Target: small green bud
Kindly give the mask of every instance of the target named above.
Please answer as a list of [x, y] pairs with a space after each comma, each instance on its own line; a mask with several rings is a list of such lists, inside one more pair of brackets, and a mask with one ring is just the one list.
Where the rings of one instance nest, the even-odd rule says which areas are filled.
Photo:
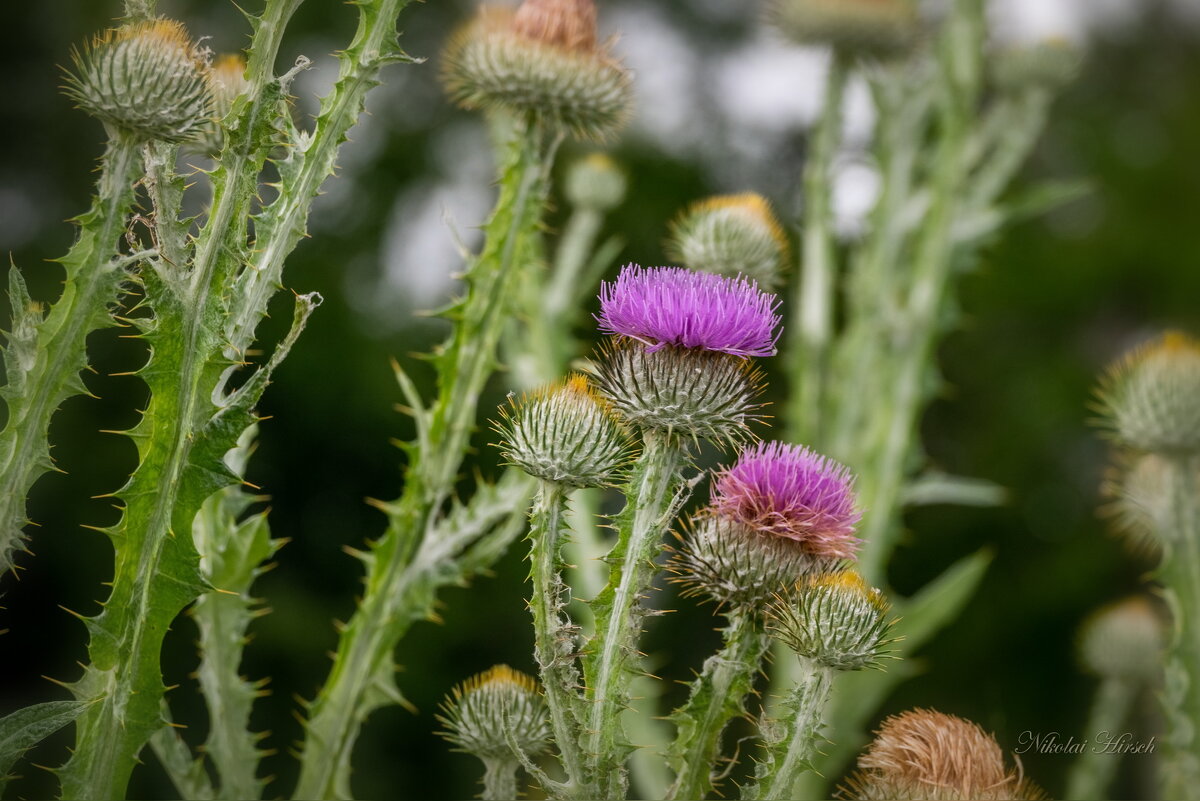
[[506, 439], [501, 445], [506, 459], [534, 477], [572, 487], [587, 487], [608, 485], [617, 473], [629, 462], [632, 444], [627, 433], [613, 415], [606, 401], [600, 398], [584, 376], [574, 375], [563, 383], [551, 386], [518, 400], [510, 398], [510, 407], [502, 410], [502, 421], [496, 428]]
[[1070, 83], [1078, 76], [1082, 63], [1082, 52], [1065, 39], [1050, 39], [1027, 46], [1010, 48], [997, 53], [992, 62], [993, 80], [1000, 89], [1017, 90], [1029, 88], [1043, 88], [1049, 90], [1056, 90]]
[[1133, 449], [1172, 456], [1200, 454], [1200, 343], [1180, 332], [1168, 332], [1159, 339], [1136, 349], [1111, 368], [1102, 385], [1100, 393], [1103, 409], [1118, 440]]
[[216, 60], [206, 75], [207, 82], [212, 104], [212, 117], [197, 138], [198, 148], [208, 155], [214, 156], [220, 152], [224, 139], [220, 121], [229, 114], [237, 98], [248, 89], [249, 84], [245, 77], [246, 63], [244, 57], [239, 54], [225, 54]]
[[443, 78], [451, 97], [463, 108], [501, 108], [521, 114], [531, 114], [582, 139], [603, 140], [624, 124], [631, 101], [630, 75], [595, 42], [595, 7], [591, 0], [526, 0], [514, 15], [498, 9], [482, 9], [477, 19], [452, 39], [444, 55]]
[[795, 595], [777, 597], [768, 609], [768, 630], [800, 656], [812, 660], [820, 665], [840, 670], [856, 670], [876, 666], [890, 640], [884, 639], [895, 621], [887, 619], [890, 605], [880, 590], [869, 587], [859, 574], [851, 569], [807, 577], [797, 585]]
[[544, 699], [534, 678], [504, 665], [499, 665], [468, 679], [453, 689], [451, 695], [441, 705], [442, 714], [436, 717], [445, 728], [440, 734], [459, 749], [483, 760], [517, 761], [509, 742], [509, 736], [524, 753], [532, 757], [545, 750], [551, 733]]
[[624, 198], [627, 190], [628, 181], [621, 169], [604, 153], [593, 153], [575, 161], [568, 169], [564, 184], [564, 192], [568, 202], [577, 207], [593, 209], [600, 212], [606, 212], [618, 206]]
[[774, 0], [771, 10], [773, 22], [788, 37], [801, 44], [831, 44], [856, 54], [882, 56], [907, 49], [915, 42], [920, 32], [920, 24], [915, 3], [910, 0]]
[[206, 82], [207, 53], [192, 43], [182, 25], [172, 20], [158, 19], [108, 30], [82, 49], [71, 53], [76, 71], [67, 73], [65, 92], [85, 111], [108, 125], [140, 140], [183, 141], [195, 135], [210, 119], [210, 99]]
[[[1103, 510], [1114, 519], [1117, 530], [1136, 553], [1151, 554], [1158, 552], [1164, 544], [1163, 539], [1171, 537], [1175, 531], [1172, 518], [1173, 510], [1173, 488], [1177, 471], [1187, 468], [1154, 453], [1122, 453], [1117, 454], [1116, 464], [1110, 470], [1103, 487], [1104, 493], [1112, 502]], [[1200, 475], [1193, 475], [1196, 495], [1200, 497]]]
[[737, 521], [707, 513], [696, 520], [676, 551], [670, 565], [676, 576], [673, 581], [684, 586], [683, 595], [705, 595], [720, 604], [758, 614], [784, 588], [791, 587], [811, 573], [829, 569], [836, 561], [813, 556], [799, 542], [767, 532], [758, 531]]
[[666, 249], [669, 257], [692, 269], [732, 277], [740, 275], [757, 282], [762, 289], [772, 292], [778, 284], [788, 259], [789, 247], [787, 237], [765, 198], [755, 192], [736, 195], [714, 197], [694, 203], [672, 223]]
[[1144, 597], [1132, 597], [1103, 608], [1087, 619], [1081, 628], [1079, 643], [1080, 661], [1086, 670], [1102, 677], [1118, 678], [1139, 684], [1155, 682], [1162, 671], [1165, 642], [1164, 621]]

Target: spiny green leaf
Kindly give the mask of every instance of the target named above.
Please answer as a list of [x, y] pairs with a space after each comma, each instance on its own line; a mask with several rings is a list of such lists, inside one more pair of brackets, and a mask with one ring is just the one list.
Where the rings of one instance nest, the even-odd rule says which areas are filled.
[[87, 706], [86, 702], [70, 700], [41, 703], [22, 708], [0, 719], [0, 793], [12, 776], [9, 772], [17, 760], [30, 748], [76, 719]]

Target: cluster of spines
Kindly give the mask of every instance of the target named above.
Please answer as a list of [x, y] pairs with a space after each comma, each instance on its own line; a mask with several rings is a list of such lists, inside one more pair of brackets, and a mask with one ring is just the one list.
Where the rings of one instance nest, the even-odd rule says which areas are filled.
[[770, 292], [779, 284], [789, 257], [788, 238], [766, 199], [756, 193], [745, 193], [737, 195], [711, 197], [694, 203], [672, 222], [666, 246], [667, 253], [673, 259], [690, 268], [729, 277], [746, 277]]
[[890, 605], [880, 590], [870, 587], [858, 573], [848, 568], [806, 577], [798, 582], [794, 592], [781, 593], [768, 608], [768, 628], [775, 636], [799, 655], [819, 665], [838, 670], [858, 670], [882, 665], [880, 660], [887, 657], [888, 633], [896, 621], [888, 616]]

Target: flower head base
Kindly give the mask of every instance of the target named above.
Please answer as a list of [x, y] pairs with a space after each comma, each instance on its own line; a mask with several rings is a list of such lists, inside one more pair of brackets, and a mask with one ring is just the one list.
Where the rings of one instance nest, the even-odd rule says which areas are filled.
[[885, 638], [894, 621], [886, 618], [891, 606], [879, 590], [870, 588], [859, 574], [850, 570], [808, 576], [798, 583], [795, 594], [776, 597], [768, 609], [768, 630], [798, 655], [823, 666], [839, 670], [856, 670], [877, 666], [891, 640]]
[[1165, 647], [1164, 621], [1145, 598], [1135, 596], [1103, 608], [1090, 617], [1081, 628], [1079, 644], [1080, 660], [1088, 671], [1100, 676], [1123, 679], [1137, 685], [1154, 682], [1161, 673], [1163, 651]]
[[564, 193], [567, 199], [573, 206], [602, 212], [607, 212], [619, 205], [625, 197], [628, 184], [627, 178], [620, 168], [605, 154], [596, 152], [574, 162], [568, 169], [564, 184]]
[[833, 569], [839, 562], [815, 557], [792, 541], [759, 532], [740, 523], [711, 514], [701, 514], [676, 550], [670, 565], [676, 576], [671, 580], [683, 586], [683, 596], [704, 595], [721, 605], [757, 614], [784, 588], [793, 586], [807, 575]]
[[206, 73], [206, 78], [212, 105], [212, 119], [204, 127], [197, 139], [199, 148], [205, 153], [211, 156], [217, 155], [222, 148], [224, 138], [220, 123], [223, 118], [229, 114], [236, 99], [248, 88], [249, 84], [245, 78], [246, 63], [244, 57], [239, 54], [226, 54], [215, 60], [210, 70]]
[[191, 137], [209, 120], [210, 100], [205, 79], [208, 54], [193, 43], [180, 23], [163, 18], [127, 25], [106, 31], [81, 50], [72, 53], [75, 71], [67, 74], [65, 91], [84, 111], [139, 141], [157, 140], [179, 142]]
[[773, 289], [778, 283], [788, 257], [789, 247], [786, 234], [764, 198], [756, 193], [709, 198], [694, 204], [673, 222], [667, 244], [668, 256], [692, 269], [729, 277], [746, 276], [765, 289]]
[[631, 444], [628, 435], [613, 416], [606, 402], [599, 398], [584, 376], [575, 375], [563, 383], [549, 387], [519, 400], [510, 400], [510, 408], [502, 411], [503, 420], [497, 427], [506, 440], [502, 445], [506, 459], [534, 477], [572, 487], [602, 486], [609, 483], [615, 475], [630, 459]]
[[758, 289], [757, 284], [740, 278], [731, 278], [674, 267], [644, 268], [637, 265], [627, 265], [613, 283], [603, 283], [600, 294], [601, 312], [597, 318], [602, 331], [632, 338], [645, 343], [652, 352], [670, 344], [681, 348], [707, 350], [739, 356], [769, 356], [774, 354], [780, 317], [776, 312], [780, 303], [775, 296]]
[[711, 505], [714, 513], [755, 529], [798, 542], [816, 558], [852, 558], [859, 546], [853, 530], [861, 517], [854, 506], [853, 479], [846, 468], [801, 446], [771, 442], [758, 444], [744, 451], [733, 466], [720, 473], [714, 484]]
[[504, 665], [499, 665], [468, 679], [456, 687], [441, 706], [442, 714], [437, 717], [445, 728], [440, 734], [459, 749], [482, 759], [515, 760], [507, 737], [509, 733], [525, 754], [533, 756], [545, 750], [551, 732], [547, 718], [546, 705], [536, 682], [529, 676]]
[[763, 373], [746, 360], [719, 352], [673, 347], [654, 349], [629, 339], [619, 339], [602, 344], [596, 363], [596, 385], [622, 419], [638, 427], [694, 439], [705, 438], [715, 442], [738, 442], [749, 436], [748, 422], [759, 418], [759, 397], [763, 390]]
[[961, 718], [928, 710], [917, 709], [886, 719], [866, 753], [859, 758], [859, 769], [839, 791], [839, 797], [869, 801], [924, 799], [931, 801], [951, 801], [1017, 799], [1040, 799], [1045, 797], [1040, 789], [1006, 766], [1004, 754], [994, 738], [975, 724]]
[[830, 43], [852, 52], [867, 55], [886, 55], [911, 47], [919, 32], [919, 20], [913, 0], [774, 0], [772, 7], [773, 22], [790, 38], [801, 44], [817, 44]]
[[531, 114], [553, 126], [567, 130], [580, 139], [603, 140], [623, 126], [631, 102], [630, 75], [597, 44], [595, 36], [595, 8], [592, 0], [526, 0], [514, 15], [502, 9], [482, 9], [477, 19], [451, 40], [444, 57], [443, 79], [452, 98], [463, 108], [502, 109], [524, 115]]
[[1178, 332], [1169, 332], [1159, 339], [1133, 351], [1112, 368], [1102, 385], [1100, 394], [1104, 410], [1118, 440], [1134, 449], [1168, 455], [1200, 454], [1200, 342]]

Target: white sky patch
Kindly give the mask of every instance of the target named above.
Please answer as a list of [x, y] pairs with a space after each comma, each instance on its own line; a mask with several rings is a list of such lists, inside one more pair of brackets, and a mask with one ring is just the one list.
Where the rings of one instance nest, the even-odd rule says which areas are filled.
[[866, 229], [868, 216], [875, 204], [881, 187], [881, 178], [873, 164], [863, 158], [848, 158], [837, 160], [833, 166], [833, 184], [832, 202], [835, 230], [840, 237], [851, 238], [861, 235]]

